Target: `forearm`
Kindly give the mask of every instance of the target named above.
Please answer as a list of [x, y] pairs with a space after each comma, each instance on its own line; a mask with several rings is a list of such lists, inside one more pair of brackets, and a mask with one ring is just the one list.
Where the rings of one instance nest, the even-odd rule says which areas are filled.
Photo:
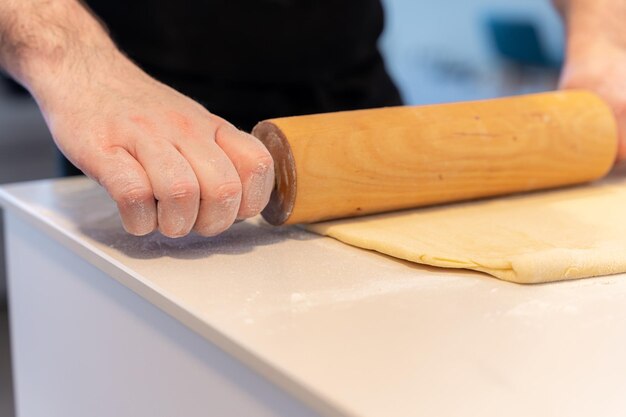
[[45, 91], [55, 89], [55, 85], [70, 74], [72, 77], [85, 78], [89, 76], [90, 68], [96, 68], [99, 63], [106, 62], [120, 55], [104, 28], [78, 0], [2, 0], [0, 4], [0, 65], [13, 77], [28, 88], [33, 94], [45, 96]]
[[626, 1], [622, 0], [553, 0], [554, 5], [560, 13], [566, 26], [567, 32], [567, 56], [583, 53], [592, 53], [594, 48], [599, 53], [604, 47], [613, 47], [626, 48], [626, 30], [624, 30], [624, 22], [626, 18]]

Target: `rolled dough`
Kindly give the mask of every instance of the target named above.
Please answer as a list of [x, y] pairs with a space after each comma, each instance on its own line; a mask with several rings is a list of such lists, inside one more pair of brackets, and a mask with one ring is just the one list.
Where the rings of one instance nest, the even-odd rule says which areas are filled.
[[309, 230], [332, 237], [349, 244], [415, 262], [440, 267], [470, 269], [485, 272], [503, 280], [520, 283], [538, 283], [626, 272], [626, 180], [615, 176], [598, 184], [502, 198], [319, 223], [306, 226]]

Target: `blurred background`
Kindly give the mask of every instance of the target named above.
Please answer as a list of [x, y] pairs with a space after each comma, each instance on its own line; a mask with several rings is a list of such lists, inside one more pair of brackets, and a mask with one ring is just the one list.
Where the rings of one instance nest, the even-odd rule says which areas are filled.
[[[389, 71], [399, 87], [406, 104], [420, 104], [479, 99], [556, 89], [559, 69], [563, 58], [563, 32], [559, 19], [547, 0], [440, 0], [436, 2], [427, 0], [383, 0], [386, 10], [386, 29], [380, 43]], [[13, 182], [55, 177], [59, 175], [54, 145], [35, 104], [28, 94], [3, 77], [0, 81], [0, 184]], [[10, 417], [14, 415], [11, 384], [9, 338], [6, 299], [4, 247], [0, 238], [0, 417]], [[4, 235], [0, 220], [0, 236]]]

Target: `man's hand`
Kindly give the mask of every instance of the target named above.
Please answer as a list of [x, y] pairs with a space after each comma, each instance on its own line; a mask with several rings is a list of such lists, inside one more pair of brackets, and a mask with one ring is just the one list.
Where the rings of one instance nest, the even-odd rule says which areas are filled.
[[566, 62], [561, 77], [561, 88], [580, 88], [592, 90], [599, 94], [612, 108], [617, 120], [619, 136], [618, 161], [626, 159], [626, 24], [626, 2], [619, 0], [554, 0], [555, 5], [563, 17], [567, 27], [567, 43]]
[[50, 2], [35, 0], [6, 0], [7, 4], [0, 6], [0, 46], [0, 63], [32, 92], [38, 102], [58, 146], [71, 161], [105, 188], [116, 202], [126, 230], [135, 235], [146, 234], [158, 228], [164, 235], [172, 237], [184, 236], [192, 230], [206, 236], [215, 235], [229, 228], [234, 221], [258, 214], [267, 203], [273, 184], [274, 175], [272, 157], [259, 141], [209, 112], [197, 103], [153, 79], [139, 69], [116, 49], [100, 25], [74, 0], [57, 0]]
[[197, 103], [149, 77], [120, 56], [118, 62], [106, 64], [106, 70], [92, 70], [88, 79], [81, 81], [79, 77], [68, 77], [58, 89], [61, 95], [47, 94], [42, 107], [52, 133], [59, 147], [72, 162], [102, 185], [117, 203], [124, 225], [129, 232], [139, 235], [146, 234], [158, 227], [163, 234], [172, 237], [184, 236], [193, 229], [203, 235], [215, 235], [229, 228], [235, 220], [256, 215], [267, 203], [273, 182], [273, 162], [265, 147], [255, 138], [238, 130], [222, 119], [211, 114]]

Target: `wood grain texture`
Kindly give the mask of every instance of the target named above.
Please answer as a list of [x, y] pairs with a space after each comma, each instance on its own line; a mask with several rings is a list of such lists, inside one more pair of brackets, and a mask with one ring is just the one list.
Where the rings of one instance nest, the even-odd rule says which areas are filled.
[[598, 96], [586, 91], [563, 91], [481, 101], [437, 105], [395, 107], [273, 119], [259, 123], [252, 132], [269, 147], [276, 163], [277, 185], [264, 216], [272, 224], [306, 223], [461, 200], [548, 188], [590, 181], [604, 176], [614, 163], [617, 146], [616, 126], [611, 110]]

